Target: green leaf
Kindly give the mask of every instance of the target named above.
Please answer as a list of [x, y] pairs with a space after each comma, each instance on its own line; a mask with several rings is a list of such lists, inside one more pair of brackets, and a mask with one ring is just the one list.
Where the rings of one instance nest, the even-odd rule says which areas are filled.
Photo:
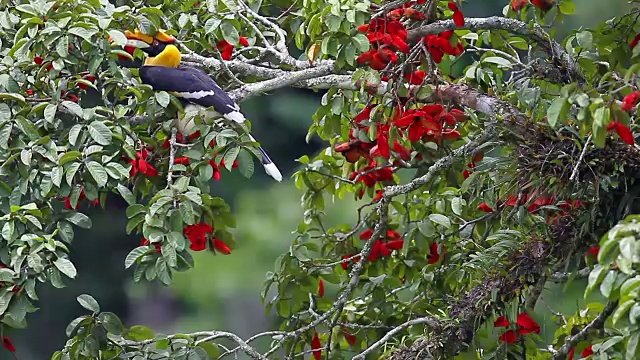
[[94, 313], [98, 313], [100, 312], [100, 308], [98, 302], [91, 296], [87, 294], [82, 294], [77, 297], [77, 300], [82, 307]]
[[231, 45], [237, 46], [239, 43], [239, 35], [238, 31], [232, 22], [228, 21], [224, 21], [221, 25], [221, 29], [223, 36], [224, 40], [228, 41]]
[[238, 147], [233, 147], [226, 151], [224, 155], [225, 168], [231, 172], [232, 168], [234, 162], [237, 158], [241, 149]]
[[601, 148], [604, 147], [606, 139], [606, 127], [610, 121], [610, 108], [600, 107], [593, 112], [593, 116], [594, 120], [592, 126], [593, 141], [595, 145]]
[[125, 186], [121, 184], [118, 184], [116, 188], [118, 192], [126, 202], [130, 205], [132, 205], [136, 203], [136, 199], [134, 194]]
[[8, 149], [8, 144], [11, 134], [13, 127], [14, 126], [10, 123], [6, 123], [0, 130], [0, 148], [4, 149]]
[[584, 294], [585, 300], [589, 295], [595, 288], [595, 287], [599, 285], [606, 275], [608, 268], [599, 264], [595, 264], [594, 268], [590, 273], [588, 279], [588, 284]]
[[102, 323], [105, 329], [109, 332], [116, 335], [121, 335], [124, 330], [124, 326], [122, 322], [118, 316], [111, 312], [103, 312], [98, 317]]
[[72, 279], [76, 277], [77, 273], [77, 271], [75, 267], [71, 261], [65, 258], [58, 258], [54, 263], [55, 267], [62, 273]]
[[130, 251], [128, 255], [126, 256], [125, 261], [125, 269], [129, 268], [130, 267], [142, 256], [149, 251], [149, 247], [147, 246], [139, 246]]
[[6, 290], [0, 296], [0, 315], [4, 314], [9, 305], [14, 293]]
[[103, 187], [107, 184], [108, 176], [107, 172], [102, 165], [94, 161], [89, 161], [86, 165], [89, 172], [95, 181], [98, 187]]
[[204, 26], [205, 32], [205, 34], [209, 34], [218, 29], [222, 21], [216, 17], [211, 17], [206, 21]]
[[81, 118], [83, 118], [83, 111], [82, 107], [78, 104], [70, 101], [66, 100], [62, 101], [62, 106], [66, 108], [70, 112], [75, 115]]
[[[246, 178], [251, 178], [254, 172], [255, 168], [253, 157], [251, 152], [245, 149], [241, 149], [238, 155], [238, 168], [241, 174]], [[225, 164], [226, 166], [226, 159]]]
[[638, 345], [640, 341], [640, 331], [636, 330], [634, 333], [629, 336], [626, 347], [626, 352], [625, 359], [630, 360], [635, 360], [640, 358], [640, 349]]
[[220, 353], [219, 347], [216, 344], [208, 342], [206, 342], [198, 344], [198, 347], [200, 347], [205, 350], [205, 351], [210, 359], [216, 359], [219, 357]]
[[139, 325], [133, 325], [126, 333], [126, 338], [136, 341], [141, 341], [151, 339], [153, 339], [155, 335], [152, 329], [145, 326]]
[[76, 142], [81, 131], [83, 127], [83, 125], [81, 124], [76, 124], [70, 129], [68, 139], [69, 137], [69, 141], [72, 145], [76, 145]]
[[[65, 153], [59, 158], [58, 164], [62, 166], [63, 165], [70, 162], [74, 161], [78, 159], [82, 156], [82, 153], [78, 151], [69, 151]], [[78, 164], [79, 168], [80, 164]]]
[[483, 58], [481, 62], [486, 63], [491, 63], [499, 65], [505, 67], [510, 68], [513, 64], [508, 60], [502, 57], [496, 56], [489, 56], [484, 58]]
[[444, 215], [440, 214], [429, 214], [429, 219], [433, 222], [442, 226], [448, 229], [449, 228], [451, 227], [451, 223], [449, 219], [449, 218]]
[[160, 105], [164, 108], [165, 108], [169, 105], [170, 101], [170, 97], [168, 93], [164, 91], [160, 91], [155, 93], [155, 98], [159, 105]]
[[575, 13], [576, 8], [575, 4], [571, 1], [566, 1], [566, 0], [560, 2], [559, 9], [561, 13], [567, 15], [571, 15]]
[[558, 97], [552, 102], [547, 111], [547, 120], [551, 127], [555, 128], [559, 122], [564, 123], [567, 116], [567, 112], [570, 106], [567, 98], [562, 97]]
[[47, 104], [47, 105], [44, 111], [44, 117], [46, 121], [50, 123], [54, 121], [57, 110], [57, 106], [54, 104]]
[[98, 144], [103, 145], [108, 145], [111, 143], [113, 134], [109, 128], [103, 123], [99, 121], [94, 121], [89, 125], [88, 130], [90, 135]]
[[127, 39], [124, 33], [120, 31], [111, 29], [113, 30], [108, 31], [109, 36], [111, 37], [113, 42], [118, 45], [124, 47], [127, 43]]
[[90, 218], [84, 214], [79, 212], [75, 212], [73, 213], [69, 213], [66, 218], [66, 220], [77, 226], [85, 229], [89, 229], [92, 227], [92, 223]]

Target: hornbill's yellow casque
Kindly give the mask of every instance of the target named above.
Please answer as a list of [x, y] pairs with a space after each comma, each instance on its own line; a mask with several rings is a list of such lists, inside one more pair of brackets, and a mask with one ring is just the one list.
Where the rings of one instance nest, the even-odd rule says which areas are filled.
[[[150, 85], [157, 91], [166, 91], [175, 95], [186, 105], [184, 110], [189, 111], [189, 107], [198, 106], [207, 108], [213, 107], [215, 111], [227, 119], [241, 124], [245, 122], [246, 118], [240, 111], [239, 107], [217, 83], [202, 70], [181, 64], [181, 54], [176, 44], [176, 39], [160, 30], [154, 37], [142, 33], [137, 29], [133, 32], [125, 31], [128, 46], [139, 48], [148, 55], [139, 70], [139, 75], [143, 83]], [[258, 147], [266, 173], [278, 181], [282, 181], [282, 175], [263, 148]], [[251, 140], [255, 142], [254, 138], [249, 134]]]

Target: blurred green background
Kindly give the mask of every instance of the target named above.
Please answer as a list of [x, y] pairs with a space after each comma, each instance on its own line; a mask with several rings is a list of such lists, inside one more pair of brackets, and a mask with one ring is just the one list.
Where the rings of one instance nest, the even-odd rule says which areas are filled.
[[[107, 209], [89, 209], [95, 225], [91, 231], [77, 230], [71, 256], [80, 275], [64, 289], [40, 288], [40, 311], [29, 317], [29, 328], [9, 335], [15, 339], [18, 358], [22, 360], [48, 359], [53, 351], [62, 347], [66, 339], [65, 329], [70, 320], [84, 313], [74, 298], [83, 293], [89, 293], [99, 301], [103, 310], [118, 313], [127, 325], [143, 324], [163, 333], [209, 330], [230, 330], [245, 338], [272, 327], [276, 321], [266, 315], [260, 300], [260, 293], [266, 272], [273, 269], [274, 260], [288, 249], [292, 232], [301, 219], [300, 194], [288, 177], [297, 167], [296, 159], [305, 154], [313, 154], [325, 145], [317, 138], [306, 144], [305, 135], [322, 93], [294, 89], [285, 89], [244, 102], [241, 107], [252, 123], [254, 133], [286, 176], [281, 185], [268, 178], [257, 168], [255, 177], [249, 180], [235, 173], [223, 172], [222, 180], [213, 184], [213, 193], [224, 198], [230, 203], [237, 218], [238, 247], [229, 256], [213, 256], [209, 253], [195, 253], [196, 267], [187, 273], [176, 274], [172, 287], [132, 284], [130, 272], [123, 270], [124, 259], [129, 250], [138, 245], [141, 237], [125, 235], [125, 204], [114, 196], [109, 199]], [[577, 14], [569, 19], [559, 28], [558, 37], [580, 27], [589, 27], [616, 15], [624, 14], [630, 7], [625, 0], [576, 0]], [[582, 284], [576, 282], [564, 293], [561, 286], [548, 289], [544, 295], [544, 303], [553, 305], [553, 310], [571, 314], [582, 301]], [[484, 0], [465, 3], [462, 8], [466, 16], [500, 15], [508, 0]], [[354, 217], [354, 202], [346, 200], [327, 210], [333, 219], [345, 221]], [[552, 321], [541, 302], [539, 319], [544, 330], [542, 335], [549, 340], [553, 337]], [[0, 351], [0, 359], [10, 358], [7, 352]]]

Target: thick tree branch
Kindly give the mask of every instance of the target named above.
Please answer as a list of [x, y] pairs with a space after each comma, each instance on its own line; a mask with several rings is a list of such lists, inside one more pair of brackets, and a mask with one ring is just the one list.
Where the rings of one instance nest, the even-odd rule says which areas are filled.
[[587, 338], [589, 332], [593, 329], [597, 329], [601, 328], [604, 324], [607, 318], [613, 313], [616, 308], [618, 304], [617, 302], [609, 302], [602, 311], [592, 322], [587, 325], [579, 332], [575, 335], [569, 338], [563, 346], [553, 355], [552, 360], [556, 360], [565, 359], [572, 348], [579, 342]]

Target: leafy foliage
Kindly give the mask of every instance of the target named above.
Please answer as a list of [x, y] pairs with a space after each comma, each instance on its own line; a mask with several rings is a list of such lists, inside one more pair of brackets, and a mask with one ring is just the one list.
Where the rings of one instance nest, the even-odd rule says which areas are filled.
[[[231, 230], [237, 225], [227, 203], [212, 194], [211, 179], [219, 180], [222, 167], [251, 178], [258, 153], [246, 125], [214, 120], [206, 109], [188, 113], [172, 92], [156, 91], [139, 81], [136, 63], [145, 54], [127, 47], [126, 29], [153, 35], [162, 28], [181, 40], [183, 59], [216, 75], [237, 100], [289, 85], [326, 90], [308, 133], [330, 143], [324, 152], [298, 159], [301, 167], [292, 179], [302, 192], [302, 218], [288, 252], [281, 255], [266, 280], [261, 299], [282, 319], [280, 329], [243, 340], [234, 334], [218, 331], [165, 336], [139, 325], [126, 328], [115, 314], [102, 311], [94, 298], [81, 294], [77, 302], [91, 314], [73, 320], [66, 331], [70, 339], [53, 359], [134, 357], [206, 359], [243, 352], [256, 359], [277, 357], [354, 358], [450, 358], [456, 356], [562, 358], [592, 351], [608, 358], [638, 358], [638, 256], [635, 196], [640, 165], [634, 134], [638, 92], [638, 9], [595, 28], [574, 30], [560, 45], [543, 28], [575, 12], [573, 0], [510, 1], [501, 17], [464, 18], [464, 5], [453, 1], [372, 2], [362, 1], [249, 2], [225, 0], [175, 1], [15, 1], [0, 11], [0, 99], [0, 191], [1, 227], [0, 312], [3, 326], [26, 327], [27, 314], [36, 310], [37, 282], [64, 288], [64, 278], [74, 279], [78, 272], [68, 257], [75, 227], [91, 228], [91, 219], [81, 212], [87, 206], [107, 206], [108, 193], [120, 196], [128, 203], [126, 232], [140, 234], [142, 242], [122, 260], [136, 282], [157, 280], [168, 286], [175, 272], [193, 268], [192, 250], [229, 255], [236, 244]], [[563, 318], [552, 345], [538, 337], [541, 328], [530, 315], [548, 278], [570, 279], [588, 271], [587, 295], [598, 289], [609, 303], [594, 303], [573, 317]], [[355, 223], [328, 223], [326, 203], [350, 197], [362, 202]], [[273, 339], [269, 349], [255, 349], [249, 342], [264, 336]], [[222, 337], [238, 345], [227, 349], [217, 346]], [[303, 52], [297, 59], [289, 54], [290, 42]], [[180, 121], [194, 125], [186, 131]]]

